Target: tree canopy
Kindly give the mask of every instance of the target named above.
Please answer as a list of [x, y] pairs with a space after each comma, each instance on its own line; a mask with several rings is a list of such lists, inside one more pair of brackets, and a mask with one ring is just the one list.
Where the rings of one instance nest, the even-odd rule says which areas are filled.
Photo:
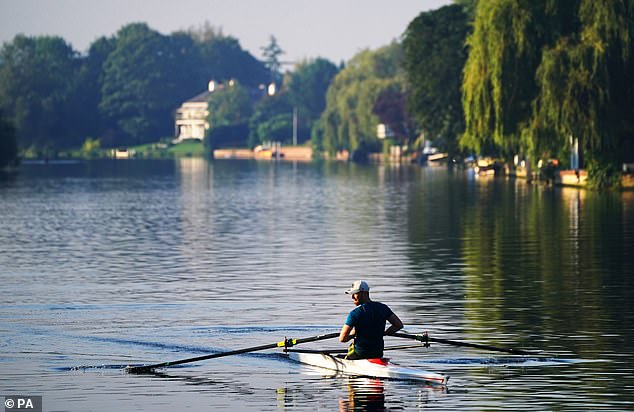
[[344, 149], [353, 151], [365, 145], [377, 144], [377, 127], [379, 120], [373, 111], [377, 98], [384, 90], [392, 87], [396, 84], [404, 82], [404, 75], [401, 69], [402, 55], [401, 44], [394, 42], [389, 45], [374, 51], [366, 50], [359, 53], [350, 60], [347, 67], [341, 70], [335, 77], [327, 93], [326, 100], [326, 107], [320, 119], [319, 126], [322, 132], [313, 134], [316, 140], [314, 144], [331, 153]]
[[478, 152], [497, 151], [507, 156], [516, 153], [528, 154], [534, 159], [552, 155], [569, 147], [571, 137], [578, 138], [591, 165], [616, 168], [623, 157], [623, 148], [631, 144], [634, 133], [632, 110], [634, 99], [633, 41], [634, 35], [634, 0], [571, 0], [563, 2], [552, 0], [510, 2], [503, 0], [491, 0], [477, 3], [473, 34], [468, 38], [469, 56], [464, 70], [463, 94], [466, 128], [461, 144]]
[[24, 148], [33, 145], [43, 147], [54, 145], [57, 138], [74, 134], [69, 128], [73, 125], [68, 110], [71, 95], [76, 89], [76, 78], [78, 65], [76, 52], [62, 38], [49, 36], [33, 37], [17, 35], [11, 43], [5, 43], [0, 51], [0, 107], [14, 124], [19, 142]]
[[253, 110], [253, 105], [248, 90], [237, 81], [232, 80], [224, 84], [210, 95], [209, 102], [209, 123], [212, 128], [220, 126], [228, 126], [247, 122], [251, 115]]
[[310, 130], [316, 120], [320, 117], [326, 106], [326, 93], [334, 77], [337, 73], [338, 69], [333, 63], [326, 59], [322, 58], [304, 61], [297, 64], [292, 72], [287, 74], [285, 83], [285, 87], [288, 92], [290, 102], [298, 111], [300, 127], [304, 130]]
[[253, 147], [266, 141], [279, 141], [283, 143], [290, 143], [292, 139], [293, 129], [293, 107], [291, 103], [287, 92], [283, 91], [272, 96], [266, 96], [259, 101], [255, 106], [253, 115], [249, 121], [249, 146]]
[[253, 56], [242, 48], [238, 40], [230, 36], [225, 36], [217, 31], [212, 34], [206, 34], [196, 32], [190, 33], [196, 40], [202, 60], [199, 77], [200, 84], [204, 84], [211, 79], [222, 82], [234, 79], [246, 86], [256, 87], [262, 84], [268, 84], [270, 80], [270, 73], [264, 63], [259, 61]]
[[135, 23], [123, 27], [117, 34], [115, 48], [108, 56], [104, 63], [102, 90], [101, 111], [109, 118], [115, 120], [118, 126], [137, 144], [156, 140], [172, 131], [173, 122], [171, 113], [181, 102], [199, 90], [201, 86], [182, 68], [191, 65], [197, 66], [201, 64], [200, 56], [190, 37], [183, 35], [165, 36], [150, 29], [145, 23]]
[[461, 100], [462, 71], [467, 57], [465, 42], [469, 29], [468, 18], [460, 5], [449, 5], [433, 11], [420, 13], [408, 26], [403, 38], [404, 58], [404, 66], [407, 74], [409, 94], [409, 109], [421, 128], [435, 144], [453, 155], [458, 151], [458, 139], [464, 130], [464, 117]]
[[269, 40], [269, 44], [261, 48], [264, 60], [264, 63], [270, 72], [271, 74], [271, 81], [278, 83], [282, 76], [281, 70], [282, 64], [279, 57], [285, 53], [279, 45], [275, 36], [271, 35]]

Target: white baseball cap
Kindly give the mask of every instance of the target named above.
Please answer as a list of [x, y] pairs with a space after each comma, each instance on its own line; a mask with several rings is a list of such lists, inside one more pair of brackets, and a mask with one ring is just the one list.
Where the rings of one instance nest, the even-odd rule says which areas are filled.
[[367, 282], [363, 280], [357, 280], [352, 284], [351, 288], [345, 291], [346, 294], [355, 294], [363, 291], [368, 292], [369, 292], [370, 288]]

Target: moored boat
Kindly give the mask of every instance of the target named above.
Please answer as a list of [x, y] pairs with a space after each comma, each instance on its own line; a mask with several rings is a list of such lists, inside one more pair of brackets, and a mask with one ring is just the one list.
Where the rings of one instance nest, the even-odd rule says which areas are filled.
[[400, 366], [391, 362], [386, 358], [351, 360], [325, 353], [310, 353], [295, 351], [288, 351], [287, 354], [290, 359], [301, 363], [334, 371], [348, 375], [395, 379], [423, 381], [437, 385], [446, 385], [449, 378], [448, 376], [420, 369], [411, 368]]

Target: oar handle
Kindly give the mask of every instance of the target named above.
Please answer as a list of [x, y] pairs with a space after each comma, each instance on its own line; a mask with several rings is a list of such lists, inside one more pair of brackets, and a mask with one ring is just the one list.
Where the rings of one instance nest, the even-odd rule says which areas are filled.
[[155, 369], [173, 366], [186, 363], [190, 363], [205, 360], [222, 357], [258, 351], [277, 348], [278, 347], [290, 347], [298, 344], [322, 340], [332, 338], [339, 336], [339, 333], [329, 333], [331, 334], [319, 335], [305, 338], [295, 339], [288, 339], [286, 338], [282, 341], [270, 344], [247, 348], [239, 349], [231, 351], [222, 352], [185, 359], [148, 365], [138, 366], [130, 366], [126, 368], [127, 372], [132, 373], [150, 373]]
[[397, 333], [391, 335], [397, 337], [417, 340], [425, 343], [428, 342], [433, 342], [452, 345], [455, 346], [468, 347], [486, 350], [503, 352], [507, 353], [523, 355], [535, 355], [540, 354], [537, 352], [524, 350], [511, 348], [506, 348], [487, 345], [468, 342], [457, 341], [446, 339], [430, 337], [426, 334], [417, 334]]

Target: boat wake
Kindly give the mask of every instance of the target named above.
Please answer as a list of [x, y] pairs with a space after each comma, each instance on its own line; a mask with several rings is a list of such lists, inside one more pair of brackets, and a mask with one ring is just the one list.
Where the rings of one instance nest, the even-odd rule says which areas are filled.
[[489, 366], [512, 367], [529, 367], [552, 366], [558, 366], [567, 365], [585, 362], [594, 362], [598, 360], [574, 359], [569, 359], [549, 357], [480, 357], [474, 358], [470, 357], [468, 358], [427, 359], [419, 363], [422, 364], [460, 366]]

